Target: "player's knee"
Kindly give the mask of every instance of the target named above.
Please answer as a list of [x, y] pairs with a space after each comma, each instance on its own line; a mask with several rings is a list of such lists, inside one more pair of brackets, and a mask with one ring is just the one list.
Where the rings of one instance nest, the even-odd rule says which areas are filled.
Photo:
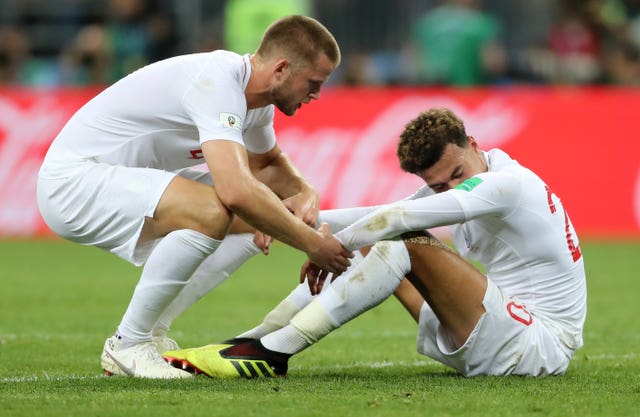
[[234, 215], [228, 208], [221, 204], [213, 204], [208, 207], [204, 208], [199, 214], [196, 220], [196, 230], [213, 238], [218, 239], [223, 239], [227, 234], [231, 227]]
[[370, 252], [367, 256], [376, 257], [385, 264], [393, 276], [394, 276], [400, 280], [411, 270], [411, 265], [409, 253], [405, 244], [403, 241], [380, 241], [375, 244]]
[[221, 240], [225, 237], [231, 226], [233, 218], [233, 213], [215, 198], [208, 198], [204, 199], [192, 200], [190, 204], [181, 204], [169, 213], [165, 213], [163, 219], [173, 225], [170, 230], [185, 229], [194, 230], [215, 239]]
[[176, 176], [166, 189], [157, 207], [151, 223], [153, 230], [152, 237], [162, 236], [174, 230], [187, 229], [199, 232], [216, 239], [222, 239], [227, 234], [233, 218], [233, 214], [220, 200], [214, 188], [198, 182]]

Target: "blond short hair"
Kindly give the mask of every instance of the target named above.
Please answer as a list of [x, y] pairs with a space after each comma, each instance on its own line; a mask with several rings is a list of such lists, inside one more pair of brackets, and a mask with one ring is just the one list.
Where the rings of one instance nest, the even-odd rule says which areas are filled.
[[291, 15], [279, 19], [274, 22], [266, 29], [256, 53], [266, 59], [271, 58], [275, 55], [282, 55], [292, 61], [292, 65], [308, 66], [313, 65], [323, 53], [336, 66], [340, 63], [341, 57], [340, 49], [334, 37], [328, 29], [318, 21], [310, 17], [298, 15]]

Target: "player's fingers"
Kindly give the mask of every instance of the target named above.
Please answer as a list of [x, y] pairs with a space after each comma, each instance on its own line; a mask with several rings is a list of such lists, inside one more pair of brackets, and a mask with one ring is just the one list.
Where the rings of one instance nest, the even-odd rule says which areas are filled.
[[327, 277], [323, 270], [323, 272], [318, 277], [318, 281], [316, 287], [316, 292], [320, 292], [324, 286], [325, 281]]
[[334, 265], [334, 269], [329, 272], [338, 273], [345, 272], [347, 268], [348, 269], [351, 264], [351, 262], [348, 258], [340, 257], [338, 259]]
[[322, 223], [318, 229], [318, 231], [326, 235], [331, 234], [331, 230], [329, 224], [325, 222], [326, 223]]
[[322, 270], [319, 275], [318, 280], [318, 292], [320, 292], [324, 286], [326, 282], [329, 272], [325, 270]]
[[322, 284], [320, 283], [322, 271], [318, 266], [314, 264], [310, 261], [307, 261], [303, 266], [300, 277], [301, 284], [306, 279], [311, 295], [317, 295], [322, 287]]
[[353, 252], [345, 249], [342, 251], [342, 255], [347, 258], [353, 258], [355, 256]]
[[256, 246], [266, 255], [269, 253], [269, 248], [271, 241], [271, 237], [257, 230], [254, 234], [253, 241]]
[[315, 217], [313, 212], [306, 212], [303, 216], [302, 218], [305, 223], [306, 224], [312, 227], [314, 227], [317, 222], [317, 217], [316, 215]]
[[268, 249], [273, 241], [273, 239], [270, 235], [266, 235], [265, 233], [264, 238], [265, 240], [265, 244], [267, 248]]
[[294, 216], [301, 218], [300, 214], [297, 209], [294, 201], [290, 199], [286, 199], [282, 201], [284, 205]]
[[299, 277], [300, 283], [303, 283], [307, 277], [308, 273], [308, 269], [309, 270], [311, 265], [311, 261], [308, 260], [304, 262], [301, 268]]

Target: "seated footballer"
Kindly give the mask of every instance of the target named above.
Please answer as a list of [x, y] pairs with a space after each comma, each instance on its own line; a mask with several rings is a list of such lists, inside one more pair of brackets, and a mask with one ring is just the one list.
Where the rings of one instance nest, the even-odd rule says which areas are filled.
[[[419, 177], [426, 183], [412, 197], [382, 206], [321, 211], [320, 221], [329, 223], [344, 247], [351, 252], [360, 249], [367, 256], [355, 258], [347, 272], [329, 281], [327, 272], [307, 260], [302, 271], [303, 282], [256, 327], [226, 342], [164, 353], [165, 358], [175, 366], [216, 377], [227, 378], [286, 375], [290, 357], [315, 343], [335, 329], [394, 294], [418, 323], [417, 350], [465, 375], [524, 375], [533, 377], [565, 374], [574, 352], [583, 345], [582, 335], [586, 312], [586, 282], [583, 258], [576, 232], [560, 199], [541, 178], [499, 149], [483, 151], [473, 137], [467, 135], [463, 122], [449, 109], [430, 109], [408, 123], [401, 134], [396, 152], [402, 169]], [[449, 225], [455, 252], [428, 233], [427, 229]], [[487, 273], [482, 273], [466, 259], [478, 262]]]

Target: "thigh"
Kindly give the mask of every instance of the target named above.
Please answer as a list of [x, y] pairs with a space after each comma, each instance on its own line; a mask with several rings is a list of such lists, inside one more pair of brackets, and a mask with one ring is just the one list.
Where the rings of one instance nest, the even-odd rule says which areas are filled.
[[465, 342], [484, 312], [483, 300], [487, 286], [487, 279], [480, 271], [463, 258], [454, 252], [437, 246], [411, 243], [406, 243], [409, 252], [412, 270], [407, 277], [435, 313], [444, 331], [455, 346], [461, 346]]
[[[194, 230], [217, 239], [223, 239], [230, 227], [233, 215], [224, 205], [218, 197], [214, 187], [203, 182], [193, 180], [177, 174], [167, 186], [158, 203], [153, 216], [149, 216], [145, 221], [143, 232], [141, 236], [142, 241], [157, 239], [175, 230], [186, 229]], [[211, 178], [203, 175], [201, 179]]]

